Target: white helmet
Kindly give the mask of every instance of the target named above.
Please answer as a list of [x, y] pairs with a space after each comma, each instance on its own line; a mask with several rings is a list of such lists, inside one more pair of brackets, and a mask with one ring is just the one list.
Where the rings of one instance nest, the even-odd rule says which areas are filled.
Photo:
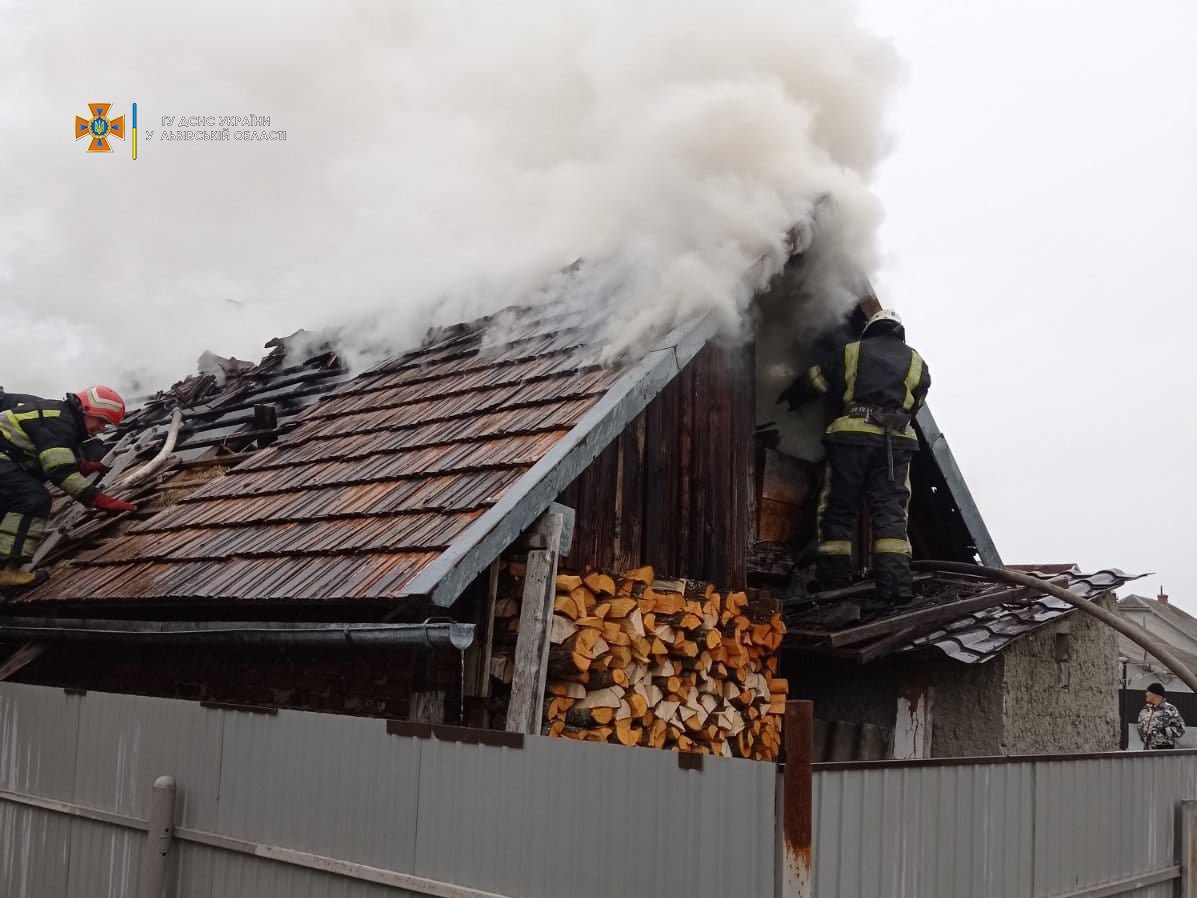
[[900, 317], [896, 311], [885, 309], [881, 309], [870, 317], [865, 325], [865, 331], [876, 324], [883, 322], [890, 322], [895, 330], [900, 332], [904, 330]]

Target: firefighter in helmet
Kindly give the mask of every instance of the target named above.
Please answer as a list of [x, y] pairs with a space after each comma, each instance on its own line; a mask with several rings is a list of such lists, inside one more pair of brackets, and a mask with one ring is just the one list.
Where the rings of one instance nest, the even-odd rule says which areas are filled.
[[101, 463], [81, 458], [81, 448], [87, 440], [120, 423], [125, 413], [124, 402], [116, 391], [104, 386], [96, 386], [55, 401], [24, 394], [6, 394], [0, 406], [0, 588], [9, 590], [27, 587], [44, 579], [43, 573], [25, 570], [42, 539], [51, 507], [51, 495], [43, 483], [50, 481], [83, 505], [114, 513], [135, 510], [135, 506], [102, 493], [86, 476], [108, 470]]
[[820, 591], [851, 585], [854, 569], [852, 554], [860, 508], [867, 502], [871, 512], [874, 533], [873, 556], [874, 575], [878, 597], [890, 605], [906, 604], [913, 597], [907, 524], [910, 495], [910, 465], [918, 444], [912, 422], [930, 387], [930, 374], [920, 354], [905, 343], [905, 332], [897, 313], [882, 309], [869, 318], [860, 338], [800, 375], [777, 399], [793, 409], [822, 395], [834, 404], [834, 419], [825, 431], [826, 470], [818, 505], [817, 580]]

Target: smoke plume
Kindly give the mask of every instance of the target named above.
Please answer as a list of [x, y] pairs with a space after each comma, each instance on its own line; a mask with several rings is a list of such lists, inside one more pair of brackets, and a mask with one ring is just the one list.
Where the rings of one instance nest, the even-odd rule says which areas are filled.
[[[627, 343], [698, 308], [715, 308], [735, 333], [753, 288], [742, 275], [762, 257], [758, 281], [778, 270], [786, 232], [828, 196], [837, 212], [820, 251], [870, 272], [880, 211], [867, 183], [887, 144], [883, 113], [899, 68], [890, 47], [861, 30], [852, 4], [835, 0], [746, 0], [740, 3], [519, 0], [491, 4], [458, 0], [211, 2], [196, 6], [117, 0], [102, 3], [0, 0], [0, 98], [6, 129], [0, 185], [0, 384], [11, 390], [55, 395], [93, 381], [146, 392], [189, 374], [204, 348], [256, 360], [266, 339], [301, 329], [340, 328], [363, 347], [406, 348], [429, 326], [477, 317], [529, 296], [575, 259], [618, 294], [612, 339]], [[87, 153], [69, 130], [91, 102], [107, 102], [129, 128], [132, 102], [138, 103], [138, 159], [131, 159], [130, 137], [111, 140], [112, 154]], [[235, 139], [244, 130], [286, 133], [286, 139]]]

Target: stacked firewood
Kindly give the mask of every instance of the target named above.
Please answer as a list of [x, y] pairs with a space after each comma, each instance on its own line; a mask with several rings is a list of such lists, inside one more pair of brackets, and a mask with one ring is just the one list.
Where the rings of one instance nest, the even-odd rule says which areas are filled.
[[[619, 578], [600, 572], [557, 576], [544, 714], [544, 732], [551, 736], [765, 760], [777, 758], [787, 685], [777, 674], [777, 650], [785, 630], [777, 608], [751, 606], [745, 592], [721, 594], [706, 582], [655, 580], [652, 567], [631, 570]], [[496, 605], [497, 629], [511, 631], [518, 625], [519, 603], [504, 599]], [[496, 675], [502, 677], [510, 662], [497, 657]]]

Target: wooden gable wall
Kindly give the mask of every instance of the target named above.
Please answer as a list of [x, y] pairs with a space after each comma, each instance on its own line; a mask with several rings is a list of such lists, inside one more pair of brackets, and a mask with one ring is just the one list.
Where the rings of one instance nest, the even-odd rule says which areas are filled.
[[559, 501], [577, 510], [572, 550], [562, 561], [563, 569], [580, 570], [590, 567], [619, 571], [650, 563], [662, 576], [706, 579], [727, 590], [746, 587], [746, 555], [755, 534], [755, 381], [753, 348], [708, 345], [560, 496]]

